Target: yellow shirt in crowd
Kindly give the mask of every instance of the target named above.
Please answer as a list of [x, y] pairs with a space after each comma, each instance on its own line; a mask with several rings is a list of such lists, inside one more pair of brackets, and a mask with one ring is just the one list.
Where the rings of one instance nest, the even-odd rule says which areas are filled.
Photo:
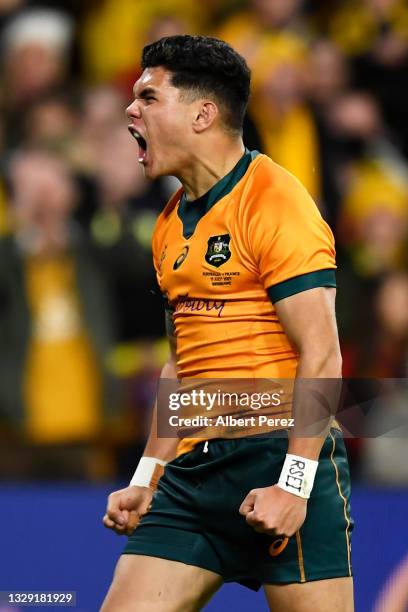
[[51, 259], [36, 257], [28, 258], [25, 263], [26, 288], [32, 324], [26, 364], [24, 388], [27, 433], [33, 441], [40, 443], [59, 443], [85, 441], [93, 437], [99, 428], [101, 411], [101, 382], [95, 355], [82, 321], [82, 315], [75, 282], [74, 264], [71, 258], [67, 256]]

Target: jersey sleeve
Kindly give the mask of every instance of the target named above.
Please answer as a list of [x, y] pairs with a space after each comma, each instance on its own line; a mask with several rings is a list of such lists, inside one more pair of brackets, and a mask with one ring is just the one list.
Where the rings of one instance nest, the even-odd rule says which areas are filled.
[[333, 234], [321, 215], [316, 205], [304, 187], [290, 174], [286, 174], [285, 179], [280, 181], [278, 185], [261, 185], [253, 195], [249, 208], [247, 239], [263, 285], [273, 303], [305, 290], [317, 287], [335, 287], [335, 250]]

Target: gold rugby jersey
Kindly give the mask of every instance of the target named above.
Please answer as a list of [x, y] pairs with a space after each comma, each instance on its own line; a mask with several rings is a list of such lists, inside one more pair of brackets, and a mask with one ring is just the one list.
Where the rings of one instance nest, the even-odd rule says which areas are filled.
[[[264, 155], [246, 150], [238, 164], [207, 193], [195, 201], [187, 201], [182, 188], [176, 192], [158, 218], [153, 237], [153, 257], [159, 286], [173, 313], [177, 343], [177, 361], [180, 378], [295, 378], [298, 356], [282, 328], [274, 306], [277, 301], [305, 290], [321, 286], [335, 287], [335, 252], [333, 235], [307, 191], [295, 177]], [[182, 441], [179, 451], [186, 452], [194, 443], [187, 439]]]

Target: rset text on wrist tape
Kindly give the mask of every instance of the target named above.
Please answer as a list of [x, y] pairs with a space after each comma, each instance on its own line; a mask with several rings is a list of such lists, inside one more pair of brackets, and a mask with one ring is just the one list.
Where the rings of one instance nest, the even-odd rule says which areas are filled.
[[282, 489], [305, 499], [309, 499], [313, 486], [318, 465], [317, 461], [287, 453], [284, 464], [277, 484]]

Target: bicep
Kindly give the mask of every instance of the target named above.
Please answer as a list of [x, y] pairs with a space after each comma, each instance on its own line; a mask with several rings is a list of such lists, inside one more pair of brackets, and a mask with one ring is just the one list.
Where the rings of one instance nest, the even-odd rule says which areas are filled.
[[290, 296], [274, 303], [277, 314], [286, 334], [300, 353], [309, 350], [318, 350], [322, 347], [326, 349], [330, 347], [338, 347], [338, 336], [335, 312], [335, 288], [327, 287], [317, 287]]

